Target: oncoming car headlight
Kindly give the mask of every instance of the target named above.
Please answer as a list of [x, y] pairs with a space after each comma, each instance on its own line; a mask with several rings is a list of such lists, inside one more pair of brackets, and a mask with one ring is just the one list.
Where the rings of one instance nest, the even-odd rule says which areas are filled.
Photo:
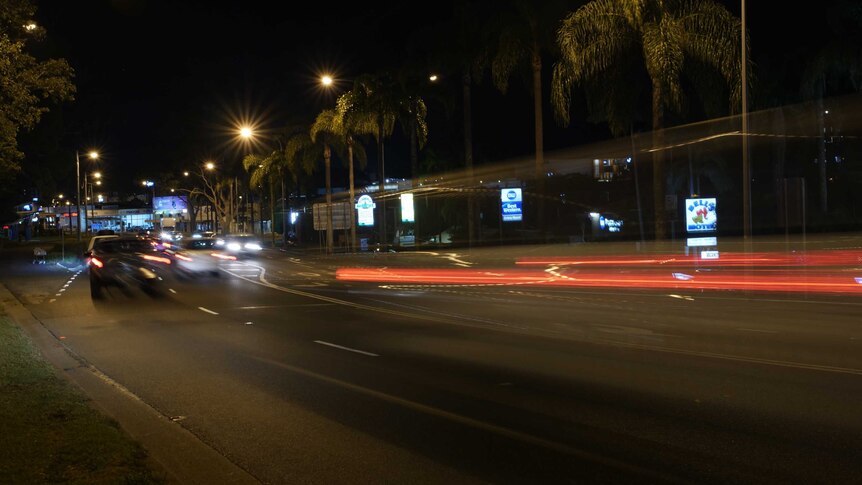
[[241, 245], [238, 243], [232, 242], [227, 244], [227, 247], [230, 251], [231, 250], [237, 251], [241, 249]]
[[260, 250], [262, 249], [261, 245], [257, 243], [252, 242], [250, 243], [246, 243], [245, 245], [245, 249], [256, 250]]

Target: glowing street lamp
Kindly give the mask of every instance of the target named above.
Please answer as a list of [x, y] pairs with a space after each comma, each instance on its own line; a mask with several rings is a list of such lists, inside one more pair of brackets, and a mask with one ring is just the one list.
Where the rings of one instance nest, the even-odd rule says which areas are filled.
[[[78, 241], [81, 241], [81, 234], [82, 230], [81, 225], [81, 219], [80, 215], [81, 211], [80, 204], [81, 197], [80, 190], [81, 186], [80, 173], [80, 158], [79, 153], [76, 149], [76, 165], [77, 205], [77, 217]], [[95, 160], [99, 158], [99, 155], [97, 151], [89, 151], [88, 156], [91, 160]]]
[[321, 78], [321, 84], [325, 86], [329, 86], [333, 84], [333, 82], [334, 82], [332, 77], [328, 75], [323, 75]]
[[253, 135], [253, 130], [249, 127], [245, 126], [240, 128], [240, 136], [246, 139], [250, 139]]
[[152, 218], [153, 230], [155, 230], [155, 182], [148, 180], [144, 180], [141, 184], [145, 187], [150, 187], [152, 190], [151, 207], [152, 205]]

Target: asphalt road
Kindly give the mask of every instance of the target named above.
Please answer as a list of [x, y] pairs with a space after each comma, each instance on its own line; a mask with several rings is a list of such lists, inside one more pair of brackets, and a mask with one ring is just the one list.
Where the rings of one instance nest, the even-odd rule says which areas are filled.
[[526, 284], [501, 285], [421, 284], [338, 281], [335, 276], [338, 266], [456, 268], [472, 265], [498, 267], [523, 250], [513, 249], [467, 255], [448, 253], [315, 257], [266, 251], [261, 258], [225, 265], [221, 277], [188, 281], [165, 276], [168, 293], [162, 298], [111, 291], [104, 302], [91, 302], [85, 274], [5, 259], [3, 281], [58, 338], [110, 378], [197, 436], [264, 483], [619, 483], [646, 482], [740, 483], [859, 483], [862, 455], [862, 296], [621, 289], [551, 288]]

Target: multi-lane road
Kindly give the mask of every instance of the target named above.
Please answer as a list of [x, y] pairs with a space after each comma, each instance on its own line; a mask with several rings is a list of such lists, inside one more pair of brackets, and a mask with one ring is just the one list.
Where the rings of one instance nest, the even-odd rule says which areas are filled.
[[[463, 483], [610, 483], [653, 482], [740, 483], [859, 483], [862, 467], [862, 295], [839, 293], [770, 292], [553, 286], [529, 280], [506, 280], [527, 248], [486, 251], [320, 256], [264, 251], [260, 258], [224, 265], [221, 277], [187, 281], [167, 277], [164, 298], [110, 292], [105, 301], [91, 301], [85, 273], [2, 261], [7, 268], [3, 282], [64, 344], [111, 379], [264, 483]], [[344, 268], [385, 268], [387, 272], [434, 270], [448, 279], [375, 281], [346, 277]], [[490, 280], [458, 280], [459, 271], [483, 272]]]

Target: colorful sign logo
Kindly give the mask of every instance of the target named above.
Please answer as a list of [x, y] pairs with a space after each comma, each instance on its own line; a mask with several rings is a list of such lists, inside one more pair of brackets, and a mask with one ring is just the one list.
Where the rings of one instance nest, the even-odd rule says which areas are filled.
[[503, 222], [515, 222], [522, 221], [522, 189], [518, 188], [505, 188], [501, 190], [501, 202], [502, 218]]
[[698, 198], [696, 199], [686, 199], [686, 228], [687, 232], [706, 232], [715, 231], [717, 222], [716, 202], [716, 198]]

